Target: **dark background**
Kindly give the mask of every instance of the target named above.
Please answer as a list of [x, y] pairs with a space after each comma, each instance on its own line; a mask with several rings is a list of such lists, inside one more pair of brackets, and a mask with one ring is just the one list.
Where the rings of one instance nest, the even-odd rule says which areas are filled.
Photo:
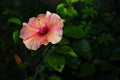
[[[57, 75], [63, 79], [64, 80], [114, 80], [120, 80], [119, 78], [120, 74], [120, 0], [95, 0], [96, 4], [93, 5], [95, 8], [98, 14], [92, 19], [90, 18], [86, 19], [82, 19], [86, 21], [92, 20], [93, 24], [92, 28], [88, 36], [90, 37], [86, 38], [89, 42], [91, 46], [92, 52], [93, 57], [91, 61], [87, 61], [84, 57], [82, 59], [81, 57], [82, 64], [87, 63], [85, 62], [91, 63], [91, 62], [95, 63], [96, 71], [95, 73], [89, 76], [82, 77], [82, 78], [78, 76], [80, 72], [78, 72], [80, 68], [74, 69], [73, 69], [67, 65], [65, 67], [62, 74], [55, 71], [49, 71], [49, 69], [46, 69], [44, 73], [48, 75], [52, 73]], [[13, 17], [15, 17], [19, 18], [22, 22], [27, 22], [29, 18], [37, 15], [41, 13], [45, 13], [47, 11], [56, 12], [56, 8], [58, 4], [65, 2], [64, 0], [1, 0], [0, 3], [0, 80], [23, 80], [24, 78], [24, 70], [21, 69], [16, 63], [14, 59], [14, 54], [19, 54], [23, 61], [27, 61], [30, 62], [31, 66], [26, 69], [27, 75], [31, 76], [35, 74], [35, 67], [38, 65], [40, 56], [38, 56], [38, 58], [31, 57], [29, 53], [30, 51], [26, 49], [24, 45], [21, 40], [20, 40], [19, 44], [15, 45], [14, 44], [12, 37], [13, 31], [18, 30], [16, 29], [21, 29], [21, 25], [13, 24], [9, 23], [8, 20], [9, 19]], [[82, 7], [83, 9], [83, 4], [81, 3], [77, 3], [73, 5], [76, 8], [78, 12], [78, 16], [74, 19], [68, 22], [64, 23], [68, 25], [72, 23], [78, 24], [79, 20], [78, 18], [81, 18], [82, 13], [81, 12]], [[73, 42], [79, 41], [72, 38], [68, 38], [71, 42], [70, 46], [74, 47], [71, 45]], [[109, 33], [112, 36], [108, 36]], [[99, 65], [99, 60], [101, 61]], [[97, 62], [98, 60], [98, 65], [96, 64]], [[58, 80], [56, 79], [55, 79], [53, 80]]]

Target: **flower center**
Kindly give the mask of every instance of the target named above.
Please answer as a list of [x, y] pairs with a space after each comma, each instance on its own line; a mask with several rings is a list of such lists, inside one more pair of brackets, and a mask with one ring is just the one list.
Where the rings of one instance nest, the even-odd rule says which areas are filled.
[[46, 34], [48, 31], [48, 27], [46, 25], [42, 25], [37, 31], [38, 34], [42, 36]]

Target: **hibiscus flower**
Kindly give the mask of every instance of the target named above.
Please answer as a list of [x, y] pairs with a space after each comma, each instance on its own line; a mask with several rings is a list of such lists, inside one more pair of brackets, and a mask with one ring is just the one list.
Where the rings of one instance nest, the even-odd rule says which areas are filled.
[[34, 17], [30, 18], [28, 23], [23, 23], [23, 27], [20, 32], [20, 38], [24, 39], [23, 40], [23, 42], [28, 49], [32, 50], [36, 50], [42, 45], [47, 45], [50, 41], [50, 43], [55, 44], [59, 42], [60, 42], [60, 41], [62, 38], [63, 31], [62, 29], [64, 20], [60, 18], [60, 16], [54, 13], [49, 13], [51, 12], [47, 11], [46, 14], [41, 14], [36, 17]]

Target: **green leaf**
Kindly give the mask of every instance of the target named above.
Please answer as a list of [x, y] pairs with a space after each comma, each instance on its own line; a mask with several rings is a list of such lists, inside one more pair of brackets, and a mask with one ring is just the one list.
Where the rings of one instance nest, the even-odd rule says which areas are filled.
[[86, 4], [87, 5], [92, 5], [93, 4], [93, 0], [79, 0], [82, 2]]
[[63, 46], [57, 46], [56, 50], [58, 53], [67, 54], [73, 57], [77, 57], [76, 53], [75, 53], [71, 47], [66, 45], [61, 45]]
[[33, 76], [29, 76], [28, 75], [27, 80], [34, 80], [34, 77]]
[[23, 62], [19, 64], [19, 67], [24, 70], [30, 65], [29, 62]]
[[90, 63], [85, 63], [81, 65], [80, 68], [80, 72], [79, 77], [84, 77], [94, 74], [96, 70], [94, 65]]
[[78, 15], [78, 14], [74, 7], [68, 7], [70, 8], [65, 8], [64, 7], [63, 12], [65, 16], [73, 18], [74, 17]]
[[45, 58], [45, 63], [47, 63], [50, 67], [59, 72], [62, 72], [63, 68], [64, 70], [65, 61], [64, 57], [60, 55], [53, 53], [49, 53]]
[[74, 17], [78, 15], [78, 14], [74, 7], [70, 7], [69, 9], [68, 7], [69, 12], [69, 16], [72, 17]]
[[46, 80], [44, 76], [41, 76], [39, 80]]
[[19, 41], [19, 34], [20, 34], [19, 30], [17, 30], [13, 32], [13, 40], [15, 44]]
[[120, 60], [120, 47], [116, 49], [112, 52], [112, 53], [110, 57], [110, 60]]
[[38, 67], [37, 70], [40, 74], [41, 73], [45, 70], [45, 65], [42, 65]]
[[50, 76], [48, 80], [62, 80], [57, 76]]
[[63, 44], [61, 45], [69, 44], [70, 43], [68, 39], [66, 38], [62, 38], [62, 40], [57, 44]]
[[80, 0], [71, 0], [72, 3], [75, 3], [79, 1]]
[[97, 64], [101, 70], [106, 71], [112, 71], [112, 70], [116, 71], [118, 68], [118, 67], [109, 62], [105, 60], [101, 60], [97, 61]]
[[79, 53], [77, 54], [83, 57], [87, 60], [88, 60], [88, 61], [92, 59], [91, 49], [90, 45], [88, 41], [84, 39], [85, 40], [78, 41], [80, 42], [74, 42], [72, 45], [73, 48], [76, 53]]
[[69, 16], [69, 10], [66, 8], [64, 8], [63, 11], [64, 15], [67, 16], [65, 15]]
[[107, 34], [103, 33], [98, 39], [99, 43], [109, 44], [107, 43], [114, 40], [114, 39], [111, 34]]
[[22, 21], [18, 18], [11, 18], [7, 20], [9, 21], [7, 22], [16, 24], [21, 25], [22, 23]]
[[88, 17], [92, 17], [93, 18], [97, 15], [97, 11], [92, 7], [88, 7], [88, 6], [84, 8], [80, 11], [84, 14], [82, 15], [83, 19], [84, 19]]
[[68, 5], [71, 4], [71, 0], [65, 0]]
[[67, 56], [65, 57], [66, 61], [66, 64], [72, 68], [75, 69], [77, 69], [81, 63], [81, 60], [79, 58]]
[[56, 9], [58, 12], [61, 12], [61, 9], [62, 11], [65, 6], [66, 5], [62, 3], [58, 5]]
[[90, 52], [91, 50], [90, 49], [90, 45], [88, 41], [84, 39], [85, 40], [81, 40], [80, 44], [83, 51], [86, 52]]
[[85, 36], [85, 31], [84, 33], [83, 28], [74, 26], [68, 26], [70, 27], [65, 27], [64, 30], [64, 34], [65, 36], [78, 39], [86, 37]]

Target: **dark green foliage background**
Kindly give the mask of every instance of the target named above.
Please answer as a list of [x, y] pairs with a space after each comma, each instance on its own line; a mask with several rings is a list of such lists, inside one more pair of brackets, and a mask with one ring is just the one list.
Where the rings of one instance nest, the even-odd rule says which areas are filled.
[[[120, 33], [120, 0], [1, 0], [0, 3], [0, 80], [120, 80]], [[38, 15], [39, 14], [44, 13], [47, 11], [53, 12], [58, 14], [65, 20], [64, 24], [63, 33], [64, 31], [63, 38], [60, 43], [53, 45], [49, 44], [48, 46], [44, 46], [40, 47], [37, 51], [31, 51], [26, 48], [22, 42], [22, 39], [19, 38], [19, 32], [22, 27], [22, 22], [28, 22], [29, 18], [33, 17]], [[14, 54], [18, 54], [22, 60], [22, 63], [18, 64], [15, 62], [14, 58]]]

